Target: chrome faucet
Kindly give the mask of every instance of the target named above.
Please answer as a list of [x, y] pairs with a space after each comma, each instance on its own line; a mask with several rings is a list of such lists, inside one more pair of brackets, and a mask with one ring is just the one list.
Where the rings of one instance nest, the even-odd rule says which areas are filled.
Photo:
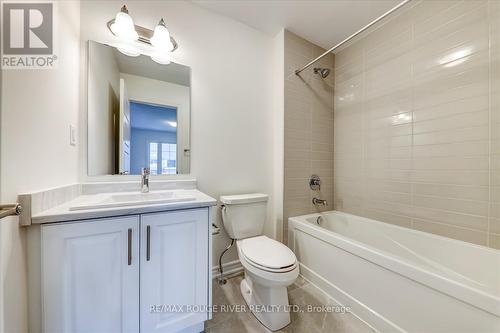
[[141, 192], [144, 193], [148, 193], [149, 191], [149, 181], [150, 169], [148, 168], [142, 168], [141, 171]]
[[312, 203], [316, 206], [320, 205], [325, 206], [329, 205], [328, 204], [326, 200], [317, 198], [313, 198], [312, 201]]

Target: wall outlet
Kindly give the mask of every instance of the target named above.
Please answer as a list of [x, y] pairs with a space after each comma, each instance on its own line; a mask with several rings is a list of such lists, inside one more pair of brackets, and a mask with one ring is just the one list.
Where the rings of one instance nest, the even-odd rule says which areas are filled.
[[77, 143], [76, 130], [75, 126], [71, 125], [70, 126], [70, 141], [70, 145], [75, 146], [76, 146]]

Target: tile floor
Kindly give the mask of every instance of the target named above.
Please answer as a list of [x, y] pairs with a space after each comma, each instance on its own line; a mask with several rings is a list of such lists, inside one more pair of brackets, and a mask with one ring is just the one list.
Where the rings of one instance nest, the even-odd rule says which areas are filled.
[[[372, 329], [350, 313], [301, 312], [291, 312], [291, 324], [277, 332], [311, 333], [330, 332], [359, 333], [374, 332]], [[220, 312], [214, 313], [213, 319], [209, 321], [205, 324], [205, 332], [210, 333], [232, 333], [249, 332], [253, 333], [270, 332], [255, 318], [251, 312]], [[295, 284], [289, 287], [289, 294], [290, 304], [297, 305], [305, 309], [307, 305], [336, 305], [336, 303], [314, 285], [299, 277]], [[245, 302], [240, 292], [240, 283], [243, 278], [242, 274], [229, 278], [225, 285], [220, 286], [215, 278], [213, 281], [213, 304], [218, 306], [225, 305], [239, 305], [244, 306]]]

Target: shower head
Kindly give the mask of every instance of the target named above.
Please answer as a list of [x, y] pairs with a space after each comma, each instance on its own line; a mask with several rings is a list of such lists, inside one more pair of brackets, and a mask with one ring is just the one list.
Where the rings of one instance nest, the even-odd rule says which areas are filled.
[[326, 68], [314, 68], [314, 72], [315, 74], [319, 74], [322, 78], [326, 78], [330, 73], [330, 69]]

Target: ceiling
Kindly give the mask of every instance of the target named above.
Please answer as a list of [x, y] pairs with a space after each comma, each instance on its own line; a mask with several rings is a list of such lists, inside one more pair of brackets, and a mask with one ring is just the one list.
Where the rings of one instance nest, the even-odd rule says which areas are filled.
[[172, 83], [189, 87], [190, 85], [190, 68], [181, 64], [171, 63], [168, 65], [162, 65], [155, 62], [148, 56], [144, 55], [141, 55], [137, 57], [131, 57], [123, 54], [116, 49], [115, 49], [114, 53], [120, 72]]
[[282, 28], [286, 29], [324, 48], [329, 49], [392, 8], [403, 0], [312, 0], [308, 1], [284, 0], [270, 0], [266, 1], [252, 0], [238, 0], [234, 1], [220, 0], [192, 0], [192, 2], [202, 7], [234, 19], [272, 36], [276, 35]]

